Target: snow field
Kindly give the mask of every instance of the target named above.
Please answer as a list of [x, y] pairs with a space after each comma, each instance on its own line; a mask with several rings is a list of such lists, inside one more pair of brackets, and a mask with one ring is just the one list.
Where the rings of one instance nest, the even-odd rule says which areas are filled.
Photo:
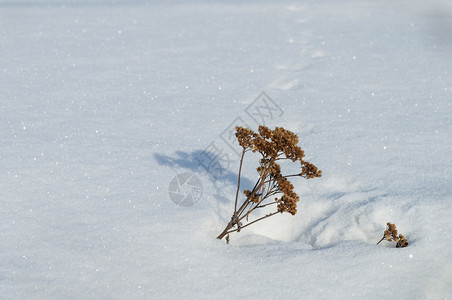
[[[233, 298], [338, 299], [361, 298], [446, 299], [452, 296], [451, 245], [451, 81], [450, 3], [438, 0], [428, 5], [419, 1], [378, 2], [366, 1], [279, 2], [267, 1], [256, 3], [137, 1], [20, 1], [0, 1], [0, 93], [1, 134], [0, 155], [0, 298], [9, 299], [191, 299]], [[301, 199], [297, 216], [279, 215], [256, 224], [231, 237], [231, 245], [215, 239], [231, 217], [238, 161], [232, 153], [230, 166], [215, 179], [200, 168], [195, 158], [212, 143], [231, 153], [219, 136], [237, 116], [256, 128], [257, 124], [244, 112], [263, 90], [283, 111], [283, 115], [267, 120], [269, 126], [282, 126], [298, 134], [307, 159], [317, 165], [325, 175], [319, 179], [293, 181]], [[203, 198], [191, 208], [177, 207], [169, 198], [167, 187], [173, 176], [188, 171], [202, 179]], [[385, 242], [376, 247], [388, 221], [394, 222], [411, 244], [405, 249], [395, 249]], [[256, 159], [247, 158], [243, 188], [254, 183]]]

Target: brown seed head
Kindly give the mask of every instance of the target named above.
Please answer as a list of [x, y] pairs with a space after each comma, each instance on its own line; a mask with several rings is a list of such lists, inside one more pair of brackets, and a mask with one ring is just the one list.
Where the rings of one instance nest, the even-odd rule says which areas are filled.
[[[298, 136], [290, 131], [278, 126], [273, 131], [265, 126], [259, 126], [257, 133], [250, 129], [237, 126], [236, 129], [236, 135], [239, 145], [245, 149], [260, 153], [262, 157], [257, 171], [261, 177], [266, 179], [269, 187], [272, 181], [276, 187], [276, 191], [284, 194], [279, 198], [274, 198], [277, 203], [277, 210], [280, 212], [288, 212], [294, 215], [297, 211], [296, 207], [300, 197], [294, 192], [294, 188], [290, 181], [281, 174], [281, 166], [275, 162], [278, 159], [289, 159], [294, 162], [299, 161], [301, 165], [302, 171], [299, 175], [307, 179], [318, 177], [322, 177], [322, 172], [314, 165], [303, 160], [304, 156], [304, 152], [298, 145]], [[254, 193], [246, 189], [243, 194], [252, 202], [257, 203], [264, 200], [260, 198], [264, 194], [263, 190]]]

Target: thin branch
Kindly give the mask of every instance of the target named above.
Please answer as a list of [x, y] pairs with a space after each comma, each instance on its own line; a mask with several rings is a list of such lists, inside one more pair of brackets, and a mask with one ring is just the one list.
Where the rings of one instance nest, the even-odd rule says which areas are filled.
[[[253, 203], [250, 207], [246, 214], [244, 214], [240, 219], [239, 217], [239, 222], [245, 218], [248, 222], [248, 218], [251, 213], [252, 212], [258, 208], [262, 207], [261, 204], [265, 199], [266, 198], [262, 198], [257, 204], [256, 202], [254, 206], [253, 207]], [[264, 207], [266, 205], [265, 203]]]
[[272, 202], [257, 206], [256, 208], [261, 208], [271, 205], [278, 204], [278, 202], [274, 201], [276, 202]]
[[[265, 185], [265, 179], [267, 175], [271, 160], [265, 167], [258, 180], [255, 186], [251, 192], [251, 194], [250, 194], [242, 205], [237, 212], [237, 215], [240, 216], [243, 212], [248, 204], [250, 198], [258, 192], [261, 188], [264, 183]], [[265, 173], [265, 177], [264, 175]]]
[[245, 152], [245, 148], [243, 148], [243, 149], [240, 162], [238, 177], [238, 184], [236, 194], [234, 210], [234, 214], [238, 213], [237, 212], [237, 206], [238, 196], [240, 188], [241, 172], [243, 161], [244, 156]]
[[268, 184], [267, 187], [266, 194], [264, 198], [267, 198], [267, 196], [273, 188], [274, 184], [274, 181], [272, 184]]
[[293, 177], [298, 176], [302, 176], [302, 173], [297, 173], [299, 174], [294, 174], [282, 176], [284, 178]]
[[277, 190], [273, 191], [269, 192], [271, 193], [266, 194], [265, 198], [267, 198], [273, 196], [277, 194], [282, 193], [280, 190]]
[[[275, 211], [275, 212], [268, 214], [249, 223], [245, 225], [240, 227], [240, 230], [255, 223], [264, 219], [272, 216], [281, 212], [277, 211]], [[239, 230], [238, 228], [236, 229], [234, 229], [227, 232], [228, 233], [234, 232]]]

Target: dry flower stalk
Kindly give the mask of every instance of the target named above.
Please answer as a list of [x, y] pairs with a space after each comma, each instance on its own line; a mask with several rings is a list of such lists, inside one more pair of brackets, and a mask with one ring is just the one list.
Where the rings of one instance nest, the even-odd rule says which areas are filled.
[[381, 239], [377, 244], [378, 245], [381, 241], [386, 240], [389, 242], [393, 242], [392, 241], [396, 242], [396, 248], [402, 248], [408, 246], [408, 243], [405, 237], [401, 234], [397, 235], [398, 231], [395, 224], [388, 222], [387, 225], [388, 226], [384, 233], [383, 237]]
[[[293, 185], [287, 178], [297, 176], [309, 179], [317, 177], [321, 177], [322, 173], [316, 166], [304, 160], [304, 152], [298, 145], [298, 136], [290, 131], [278, 126], [273, 130], [263, 126], [259, 126], [257, 133], [250, 129], [241, 127], [236, 127], [236, 136], [239, 144], [242, 148], [239, 170], [236, 196], [234, 206], [234, 212], [229, 223], [223, 231], [217, 238], [220, 239], [232, 232], [240, 232], [240, 230], [248, 226], [278, 213], [287, 212], [295, 216], [297, 210], [297, 204], [299, 197], [295, 191]], [[238, 206], [241, 172], [245, 153], [250, 151], [260, 153], [262, 157], [259, 162], [259, 166], [257, 170], [259, 176], [257, 182], [252, 190], [244, 190], [245, 199], [242, 204]], [[300, 173], [289, 175], [283, 175], [281, 172], [281, 167], [278, 162], [284, 160], [289, 160], [293, 162], [299, 162], [301, 169]], [[276, 207], [275, 211], [252, 221], [248, 222], [250, 214], [256, 210], [273, 205]]]

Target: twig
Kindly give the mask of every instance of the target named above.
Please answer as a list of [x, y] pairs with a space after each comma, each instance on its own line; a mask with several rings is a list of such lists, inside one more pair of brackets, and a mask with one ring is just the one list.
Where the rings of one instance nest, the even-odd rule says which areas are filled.
[[234, 210], [234, 214], [238, 213], [237, 212], [237, 208], [238, 196], [240, 188], [241, 172], [243, 161], [244, 155], [246, 150], [244, 147], [243, 149], [240, 162], [238, 177], [238, 182], [236, 194]]
[[[281, 212], [276, 211], [274, 212], [273, 212], [264, 216], [253, 221], [245, 225], [240, 228], [241, 229], [242, 229], [251, 225], [252, 225], [252, 224], [269, 217], [279, 213]], [[239, 230], [239, 229], [234, 229], [227, 232], [228, 233], [235, 232]]]
[[267, 204], [257, 206], [256, 208], [261, 208], [271, 205], [278, 204], [278, 202], [274, 201], [276, 202], [265, 203]]

